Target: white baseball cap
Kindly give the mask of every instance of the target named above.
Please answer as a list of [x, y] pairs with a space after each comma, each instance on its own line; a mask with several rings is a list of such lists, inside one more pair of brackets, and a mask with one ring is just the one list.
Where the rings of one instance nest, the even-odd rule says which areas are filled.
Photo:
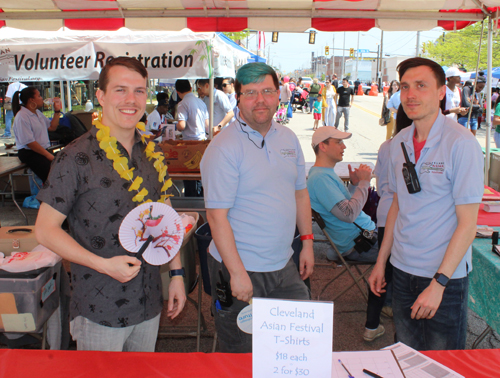
[[455, 67], [451, 67], [447, 69], [445, 74], [446, 76], [446, 78], [460, 76], [460, 72], [461, 73], [459, 69]]
[[339, 139], [347, 139], [351, 137], [353, 133], [343, 132], [332, 126], [324, 126], [318, 128], [314, 133], [312, 137], [312, 147], [314, 148], [322, 142], [330, 138]]

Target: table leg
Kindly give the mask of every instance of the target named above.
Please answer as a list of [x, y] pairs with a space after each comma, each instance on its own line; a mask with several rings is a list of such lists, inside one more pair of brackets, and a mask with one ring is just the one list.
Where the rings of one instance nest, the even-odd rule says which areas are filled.
[[21, 213], [25, 219], [26, 225], [29, 225], [28, 219], [26, 215], [22, 209], [17, 202], [15, 198], [14, 182], [13, 179], [12, 174], [9, 174], [9, 178], [11, 185], [11, 191], [12, 199], [14, 203]]

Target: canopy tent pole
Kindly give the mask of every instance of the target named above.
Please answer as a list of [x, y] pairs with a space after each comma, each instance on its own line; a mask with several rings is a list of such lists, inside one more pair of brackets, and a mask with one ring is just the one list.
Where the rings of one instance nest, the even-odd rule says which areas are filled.
[[72, 110], [71, 91], [71, 86], [70, 81], [68, 81], [66, 82], [67, 86], [67, 99], [68, 107], [67, 105], [68, 111], [70, 111]]
[[61, 108], [62, 113], [65, 113], [66, 111], [66, 103], [64, 95], [64, 83], [63, 81], [59, 81], [60, 88], [60, 92]]
[[214, 57], [213, 46], [213, 40], [210, 40], [210, 48], [207, 61], [209, 66], [209, 123], [209, 140], [213, 139], [213, 133], [214, 99], [214, 94], [213, 96], [214, 88], [214, 74], [213, 65], [215, 61]]
[[487, 103], [486, 112], [486, 143], [485, 150], [484, 181], [485, 185], [489, 185], [490, 150], [491, 128], [491, 94], [492, 72], [492, 48], [493, 44], [492, 40], [493, 30], [493, 23], [491, 15], [488, 18], [488, 25], [487, 58], [487, 72], [486, 99]]

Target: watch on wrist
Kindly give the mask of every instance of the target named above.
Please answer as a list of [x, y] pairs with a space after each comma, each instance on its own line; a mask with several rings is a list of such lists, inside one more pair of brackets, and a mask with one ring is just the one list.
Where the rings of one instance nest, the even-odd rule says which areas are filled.
[[180, 276], [185, 277], [185, 269], [183, 268], [179, 269], [174, 269], [169, 271], [169, 277], [171, 278], [176, 276]]
[[445, 275], [441, 273], [436, 273], [434, 276], [434, 278], [438, 283], [444, 287], [447, 287], [450, 279]]

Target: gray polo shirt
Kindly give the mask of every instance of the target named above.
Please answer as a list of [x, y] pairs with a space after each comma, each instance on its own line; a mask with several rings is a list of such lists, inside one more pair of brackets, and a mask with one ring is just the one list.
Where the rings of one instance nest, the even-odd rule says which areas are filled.
[[[213, 94], [214, 102], [214, 108], [213, 125], [216, 126], [220, 123], [229, 111], [234, 110], [227, 95], [223, 92], [214, 88], [214, 96]], [[203, 100], [208, 110], [210, 109], [209, 104], [210, 104], [210, 100], [208, 96], [204, 96]]]
[[[90, 131], [71, 143], [62, 151], [57, 154], [52, 164], [49, 176], [37, 198], [67, 216], [71, 235], [80, 245], [96, 255], [107, 258], [122, 255], [127, 255], [127, 251], [121, 246], [118, 235], [121, 222], [130, 211], [138, 205], [131, 201], [136, 192], [128, 192], [130, 183], [119, 176], [112, 166], [112, 161], [106, 158], [105, 153], [99, 146], [95, 137], [97, 130], [94, 126]], [[153, 266], [143, 262], [139, 275], [127, 283], [121, 283], [109, 276], [75, 263], [71, 263], [71, 274], [73, 290], [70, 306], [71, 320], [80, 315], [98, 324], [113, 327], [124, 327], [134, 325], [153, 318], [161, 312], [163, 304], [159, 266]], [[144, 153], [144, 147], [137, 132], [131, 158], [119, 142], [118, 147], [122, 154], [129, 159], [129, 167], [135, 167], [134, 176], [140, 175], [143, 179], [143, 185], [149, 192], [148, 198], [157, 201], [160, 197], [160, 191], [163, 184], [158, 181], [158, 174]]]

